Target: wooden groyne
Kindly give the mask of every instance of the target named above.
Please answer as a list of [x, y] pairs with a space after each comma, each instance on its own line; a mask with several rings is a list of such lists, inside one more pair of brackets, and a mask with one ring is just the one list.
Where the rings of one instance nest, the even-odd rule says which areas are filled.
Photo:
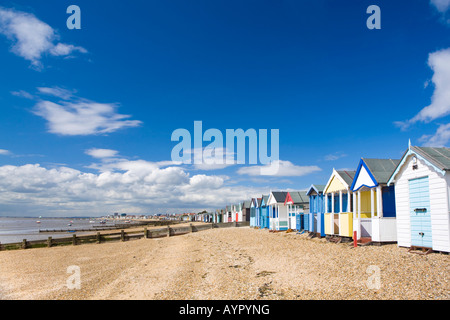
[[102, 225], [96, 225], [89, 228], [84, 228], [78, 229], [80, 228], [68, 229], [39, 229], [39, 233], [61, 233], [88, 232], [92, 232], [108, 230], [118, 230], [123, 229], [134, 228], [144, 226], [160, 226], [181, 223], [177, 221], [155, 221], [147, 222], [141, 221], [143, 222], [124, 223], [111, 225], [110, 226]]
[[202, 231], [216, 228], [239, 227], [249, 226], [249, 222], [232, 222], [228, 223], [206, 223], [198, 225], [191, 224], [187, 226], [177, 226], [173, 227], [169, 225], [167, 227], [155, 229], [149, 229], [145, 227], [141, 230], [135, 230], [127, 232], [123, 229], [114, 232], [106, 233], [102, 233], [98, 232], [92, 235], [86, 235], [78, 236], [74, 233], [71, 237], [55, 238], [49, 237], [44, 240], [39, 240], [29, 241], [25, 239], [21, 242], [17, 243], [3, 244], [0, 243], [0, 251], [7, 250], [37, 248], [72, 245], [77, 245], [95, 243], [99, 244], [116, 241], [127, 241], [145, 238], [146, 239], [151, 239], [181, 235], [189, 233]]

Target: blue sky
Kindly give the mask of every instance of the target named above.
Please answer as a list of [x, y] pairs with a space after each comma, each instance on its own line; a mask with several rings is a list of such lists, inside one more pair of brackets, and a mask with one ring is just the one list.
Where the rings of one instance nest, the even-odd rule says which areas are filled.
[[[0, 103], [2, 114], [0, 121], [0, 215], [94, 215], [120, 211], [141, 213], [190, 211], [217, 207], [274, 190], [302, 190], [314, 183], [325, 184], [334, 168], [355, 170], [360, 158], [400, 158], [410, 139], [414, 145], [448, 146], [450, 139], [450, 29], [448, 0], [416, 1], [161, 1], [19, 1], [2, 1], [0, 8]], [[172, 148], [171, 133], [180, 127], [193, 131], [194, 121], [202, 121], [204, 129], [279, 129], [281, 170], [277, 176], [260, 176], [248, 165], [235, 165], [209, 170], [191, 165], [176, 165], [169, 163]], [[73, 3], [81, 8], [81, 30], [68, 30], [66, 8]], [[374, 3], [381, 8], [381, 30], [368, 30], [366, 8]]]

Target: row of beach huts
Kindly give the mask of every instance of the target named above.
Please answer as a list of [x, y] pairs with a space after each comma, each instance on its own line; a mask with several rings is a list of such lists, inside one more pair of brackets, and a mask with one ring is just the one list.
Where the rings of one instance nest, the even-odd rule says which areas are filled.
[[218, 223], [248, 221], [251, 227], [267, 229], [271, 231], [296, 230], [300, 232], [307, 232], [311, 235], [340, 241], [353, 239], [360, 243], [396, 243], [400, 246], [425, 251], [450, 252], [450, 148], [420, 147], [409, 145], [401, 159], [373, 159], [361, 158], [355, 170], [334, 170], [326, 183], [311, 185], [308, 190], [296, 191], [272, 191], [265, 195], [230, 205], [203, 216], [204, 221]]

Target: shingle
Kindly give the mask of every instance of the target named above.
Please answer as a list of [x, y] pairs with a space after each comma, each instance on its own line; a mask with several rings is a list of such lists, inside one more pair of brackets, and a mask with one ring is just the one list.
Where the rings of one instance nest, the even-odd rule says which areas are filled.
[[338, 170], [337, 172], [348, 185], [350, 186], [352, 183], [356, 173], [356, 171]]
[[366, 164], [370, 171], [373, 176], [378, 183], [387, 183], [390, 177], [395, 170], [400, 161], [399, 159], [367, 159], [363, 158], [364, 163]]
[[287, 195], [287, 192], [277, 191], [273, 192], [272, 191], [273, 196], [278, 203], [283, 202], [283, 204], [285, 200]]
[[306, 195], [305, 191], [289, 191], [289, 193], [292, 199], [293, 203], [294, 204], [298, 204], [309, 203], [309, 199]]
[[417, 147], [413, 146], [410, 148], [426, 158], [435, 165], [442, 170], [450, 170], [450, 148], [443, 147], [439, 148], [433, 147]]

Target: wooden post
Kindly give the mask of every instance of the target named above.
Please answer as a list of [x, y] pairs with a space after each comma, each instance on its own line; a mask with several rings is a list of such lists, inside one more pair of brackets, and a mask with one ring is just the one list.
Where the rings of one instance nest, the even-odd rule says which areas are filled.
[[72, 241], [72, 245], [77, 245], [77, 241], [76, 234], [73, 234]]
[[148, 232], [147, 228], [144, 228], [144, 238], [147, 239], [148, 237]]
[[52, 245], [52, 237], [48, 237], [47, 243], [47, 247], [49, 247], [49, 249]]
[[354, 231], [353, 234], [353, 247], [357, 247], [357, 231]]
[[168, 226], [167, 229], [167, 237], [170, 237], [170, 226]]
[[192, 234], [193, 230], [193, 226], [191, 222], [190, 224], [190, 231]]
[[23, 239], [22, 244], [22, 249], [26, 249], [27, 247], [27, 240], [25, 239]]
[[3, 247], [0, 241], [0, 251], [2, 251]]
[[121, 241], [125, 241], [125, 234], [124, 230], [121, 230]]
[[374, 193], [374, 188], [370, 188], [370, 196], [371, 212], [371, 218], [374, 218], [375, 214], [375, 210]]
[[96, 239], [98, 244], [102, 243], [101, 242], [101, 239], [100, 232], [97, 232]]

